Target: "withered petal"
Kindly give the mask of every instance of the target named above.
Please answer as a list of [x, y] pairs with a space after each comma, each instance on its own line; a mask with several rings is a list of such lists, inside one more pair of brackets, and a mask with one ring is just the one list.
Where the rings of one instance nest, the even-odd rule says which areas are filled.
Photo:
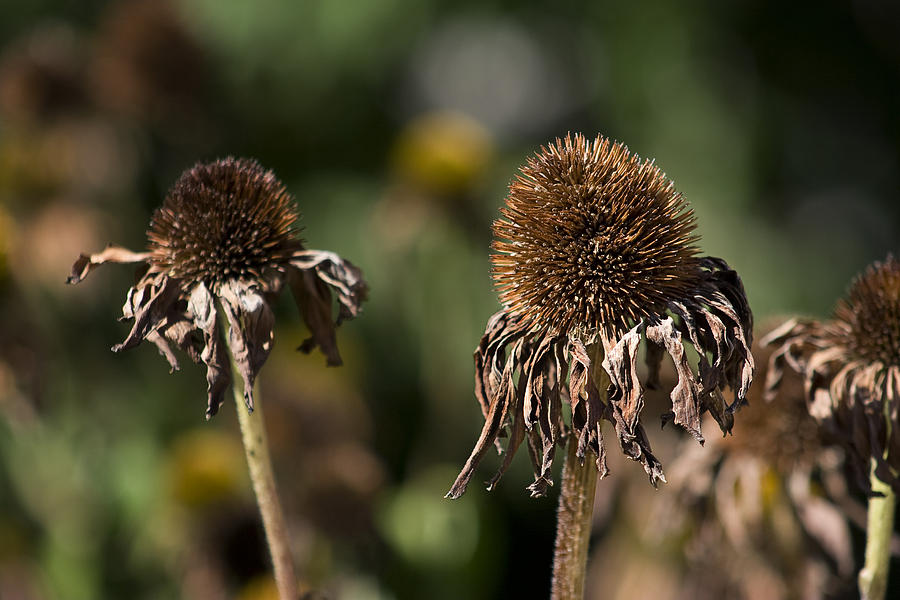
[[643, 390], [637, 375], [636, 363], [637, 357], [637, 348], [641, 340], [641, 330], [644, 323], [640, 323], [617, 340], [604, 340], [605, 351], [602, 366], [611, 379], [608, 400], [612, 415], [607, 417], [614, 425], [621, 448], [624, 454], [633, 460], [641, 462], [652, 484], [656, 486], [658, 481], [666, 481], [661, 464], [652, 453], [646, 434], [640, 422], [640, 413], [643, 407]]
[[344, 320], [358, 316], [362, 302], [367, 298], [368, 288], [360, 269], [334, 252], [315, 250], [303, 250], [294, 253], [291, 263], [294, 267], [303, 271], [315, 271], [317, 277], [337, 293], [339, 305], [338, 325]]
[[294, 269], [288, 269], [288, 281], [297, 305], [303, 319], [312, 335], [301, 343], [298, 349], [305, 353], [310, 353], [317, 345], [324, 355], [328, 366], [340, 366], [342, 362], [337, 346], [335, 325], [332, 316], [331, 294], [327, 285], [317, 278], [314, 271], [302, 271]]
[[150, 256], [150, 252], [134, 252], [122, 247], [110, 244], [105, 249], [98, 253], [89, 255], [81, 254], [73, 265], [71, 274], [68, 277], [66, 283], [71, 284], [76, 284], [83, 280], [87, 275], [97, 267], [108, 262], [124, 264], [143, 262], [147, 261]]
[[[288, 282], [302, 316], [312, 335], [298, 348], [307, 354], [317, 345], [325, 355], [329, 367], [342, 364], [335, 337], [335, 327], [345, 320], [356, 317], [359, 313], [362, 301], [366, 299], [368, 289], [361, 272], [356, 266], [332, 252], [313, 250], [303, 250], [294, 253], [287, 274]], [[337, 295], [339, 309], [337, 318], [333, 319], [332, 299], [331, 294], [332, 289]]]
[[157, 331], [151, 331], [145, 338], [156, 345], [161, 355], [166, 359], [170, 366], [170, 373], [180, 369], [180, 365], [178, 360], [168, 343], [167, 339]]
[[[525, 438], [526, 430], [524, 422], [524, 412], [517, 409], [517, 398], [524, 394], [525, 379], [520, 377], [517, 388], [512, 387], [512, 377], [510, 377], [506, 387], [508, 395], [507, 401], [513, 406], [513, 422], [510, 428], [509, 439], [506, 447], [503, 451], [503, 459], [500, 467], [487, 484], [487, 489], [491, 491], [510, 465], [515, 453]], [[522, 348], [524, 340], [520, 339], [513, 345], [511, 356], [514, 365], [520, 361]], [[499, 445], [499, 440], [494, 441]], [[508, 407], [507, 413], [511, 412]]]
[[453, 499], [457, 499], [464, 494], [475, 470], [489, 447], [495, 440], [506, 417], [509, 406], [509, 394], [501, 394], [493, 404], [474, 448], [461, 471], [445, 497]]
[[206, 413], [206, 419], [210, 418], [217, 413], [231, 384], [231, 369], [225, 346], [222, 341], [219, 321], [215, 304], [215, 299], [204, 283], [199, 283], [192, 289], [188, 303], [188, 310], [195, 326], [203, 335], [203, 345], [200, 355], [202, 362], [207, 366], [208, 406]]
[[229, 327], [227, 339], [230, 350], [244, 385], [244, 397], [248, 410], [253, 411], [253, 387], [256, 377], [271, 351], [274, 338], [274, 316], [271, 309], [262, 294], [255, 286], [239, 281], [232, 280], [224, 283], [219, 290], [219, 296]]
[[134, 323], [130, 332], [126, 339], [120, 344], [113, 346], [112, 350], [117, 353], [136, 346], [143, 340], [147, 338], [148, 334], [160, 327], [164, 322], [180, 294], [180, 286], [178, 281], [161, 274], [156, 276], [145, 276], [129, 293], [122, 311], [126, 319], [134, 317]]
[[637, 348], [640, 343], [643, 323], [639, 323], [615, 342], [605, 347], [602, 367], [610, 375], [611, 387], [610, 402], [615, 405], [627, 431], [633, 431], [640, 418], [640, 413], [643, 407], [643, 389], [638, 378], [636, 365], [637, 355]]
[[[522, 338], [524, 332], [517, 321], [495, 315], [496, 319], [491, 319], [479, 347], [497, 348], [501, 353], [506, 344], [498, 346], [493, 343], [493, 339], [500, 339], [515, 343], [512, 351], [505, 357], [503, 370], [497, 378], [498, 386], [489, 385], [483, 390], [485, 397], [479, 400], [489, 407], [481, 433], [471, 454], [446, 497], [456, 499], [464, 493], [477, 467], [490, 445], [495, 444], [500, 431], [504, 425], [511, 407], [516, 414], [514, 422], [521, 425], [515, 425], [507, 450], [507, 457], [511, 455], [522, 441], [516, 429], [520, 426], [524, 431], [524, 421], [520, 415], [521, 406], [517, 399], [524, 385], [524, 378], [520, 378], [518, 388], [513, 378], [515, 371], [519, 368], [524, 340]], [[510, 461], [505, 457], [499, 473], [490, 481], [489, 486], [494, 485]], [[489, 356], [490, 368], [494, 368], [496, 357]], [[486, 375], [476, 372], [476, 379], [484, 379]]]
[[197, 363], [201, 362], [200, 350], [202, 347], [198, 342], [195, 333], [202, 337], [202, 334], [194, 325], [188, 314], [181, 314], [174, 311], [167, 316], [166, 320], [156, 332], [162, 334], [167, 342], [174, 344], [189, 356], [193, 362]]
[[693, 373], [690, 368], [685, 353], [680, 334], [671, 318], [667, 317], [647, 325], [646, 334], [648, 340], [658, 347], [664, 347], [666, 351], [671, 357], [675, 366], [678, 380], [670, 395], [672, 402], [675, 423], [684, 427], [700, 444], [704, 443], [704, 439], [701, 433], [701, 424], [700, 417], [702, 410], [702, 405], [699, 397], [700, 393]]

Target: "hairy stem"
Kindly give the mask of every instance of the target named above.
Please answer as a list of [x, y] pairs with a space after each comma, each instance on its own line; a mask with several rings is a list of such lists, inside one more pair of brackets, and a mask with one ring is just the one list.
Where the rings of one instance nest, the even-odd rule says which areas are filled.
[[234, 395], [250, 476], [262, 518], [267, 541], [273, 562], [275, 578], [281, 600], [297, 600], [299, 589], [290, 549], [288, 532], [276, 488], [269, 452], [258, 388], [254, 392], [255, 408], [253, 414], [249, 413], [244, 403], [243, 391], [240, 385], [234, 384]]
[[[566, 460], [564, 464], [557, 516], [557, 524], [551, 592], [551, 600], [581, 600], [583, 596], [595, 493], [598, 475], [598, 470], [594, 460], [583, 460], [576, 455], [578, 442], [574, 435], [569, 438]], [[592, 371], [602, 402], [606, 402], [606, 394], [609, 380], [601, 365], [603, 357], [602, 346], [598, 343], [595, 348]]]
[[875, 459], [872, 463], [870, 479], [873, 494], [882, 494], [878, 496], [874, 495], [869, 498], [867, 521], [867, 536], [865, 554], [865, 564], [858, 577], [861, 600], [882, 600], [885, 596], [888, 578], [890, 555], [890, 543], [893, 531], [895, 508], [895, 495], [890, 486], [879, 479], [875, 474]]

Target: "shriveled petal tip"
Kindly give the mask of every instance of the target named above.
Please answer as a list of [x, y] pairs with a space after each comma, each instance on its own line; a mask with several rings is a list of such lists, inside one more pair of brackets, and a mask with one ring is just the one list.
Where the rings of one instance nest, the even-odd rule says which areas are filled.
[[700, 389], [691, 370], [683, 347], [681, 335], [677, 330], [674, 322], [670, 317], [651, 323], [646, 329], [647, 340], [653, 343], [651, 347], [663, 347], [672, 359], [675, 366], [678, 380], [670, 395], [673, 408], [673, 419], [676, 424], [685, 428], [691, 435], [695, 439], [702, 444], [704, 440], [700, 427], [700, 417], [702, 410], [702, 404], [700, 400]]
[[[360, 269], [331, 251], [303, 250], [294, 254], [291, 263], [292, 269], [288, 269], [288, 281], [299, 309], [312, 335], [298, 349], [306, 353], [318, 346], [325, 355], [328, 366], [340, 366], [342, 362], [337, 346], [335, 328], [344, 321], [358, 316], [362, 303], [367, 297], [368, 288]], [[337, 318], [333, 318], [332, 292], [336, 293], [339, 307]]]
[[256, 377], [268, 356], [274, 340], [274, 315], [262, 294], [253, 286], [237, 281], [230, 281], [221, 286], [219, 294], [225, 314], [229, 324], [228, 341], [231, 352], [244, 384], [244, 397], [248, 410], [253, 411], [253, 387]]
[[71, 274], [67, 277], [66, 284], [75, 284], [81, 281], [92, 271], [97, 267], [108, 262], [127, 264], [147, 261], [150, 255], [148, 252], [138, 253], [119, 246], [109, 245], [102, 251], [98, 253], [89, 255], [81, 254], [73, 265]]
[[214, 298], [204, 283], [200, 283], [192, 289], [188, 302], [188, 311], [191, 316], [194, 327], [201, 332], [203, 339], [203, 345], [200, 354], [200, 358], [207, 367], [208, 405], [206, 413], [207, 420], [217, 413], [231, 384], [231, 369], [226, 349], [222, 340], [219, 321]]
[[[501, 430], [506, 424], [508, 414], [512, 411], [515, 416], [513, 427], [501, 468], [488, 485], [488, 489], [492, 489], [508, 465], [513, 455], [525, 436], [524, 418], [517, 398], [524, 393], [525, 378], [521, 376], [517, 384], [514, 379], [515, 372], [519, 367], [523, 353], [522, 342], [526, 332], [518, 321], [510, 318], [501, 310], [489, 320], [487, 328], [475, 353], [476, 361], [476, 394], [481, 405], [487, 408], [484, 425], [472, 452], [446, 497], [455, 499], [463, 495], [478, 465], [488, 450], [495, 442]], [[514, 347], [507, 356], [505, 349], [511, 343]]]
[[[679, 333], [692, 344], [698, 353], [699, 397], [703, 409], [710, 411], [724, 433], [730, 432], [733, 422], [733, 413], [743, 406], [756, 367], [751, 350], [753, 319], [740, 278], [722, 259], [706, 257], [701, 260], [701, 278], [693, 295], [670, 302], [667, 307], [672, 314], [678, 318], [677, 328]], [[726, 386], [734, 392], [734, 402], [726, 402], [722, 392]], [[672, 359], [680, 362], [676, 355]]]
[[180, 285], [178, 281], [163, 275], [158, 275], [151, 277], [144, 277], [134, 288], [130, 289], [123, 310], [123, 314], [126, 319], [134, 318], [134, 323], [128, 336], [123, 342], [112, 347], [112, 351], [117, 353], [134, 347], [150, 336], [166, 323], [180, 294]]

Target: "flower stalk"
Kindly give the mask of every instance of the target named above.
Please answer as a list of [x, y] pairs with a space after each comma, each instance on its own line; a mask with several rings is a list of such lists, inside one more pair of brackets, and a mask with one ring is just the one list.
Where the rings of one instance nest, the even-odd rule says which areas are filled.
[[[578, 456], [578, 442], [573, 434], [569, 439], [566, 459], [564, 465], [557, 514], [557, 523], [551, 591], [551, 600], [579, 600], [583, 598], [594, 502], [599, 470], [592, 462]], [[602, 404], [606, 404], [609, 379], [604, 369], [593, 370], [594, 381]], [[603, 357], [602, 345], [597, 343], [593, 360], [597, 364], [602, 363]]]
[[875, 475], [876, 460], [872, 459], [870, 482], [872, 494], [869, 499], [867, 522], [867, 536], [865, 554], [865, 564], [858, 577], [861, 600], [881, 600], [885, 597], [889, 572], [890, 553], [890, 543], [893, 530], [896, 499], [891, 487]]
[[583, 596], [588, 551], [592, 521], [592, 516], [598, 472], [593, 463], [577, 457], [577, 442], [570, 438], [566, 460], [564, 464], [557, 516], [557, 523], [551, 591], [551, 600], [581, 600]]
[[284, 515], [277, 491], [268, 446], [258, 388], [255, 391], [255, 407], [252, 414], [245, 405], [243, 391], [236, 381], [233, 387], [235, 401], [250, 477], [262, 519], [267, 541], [273, 564], [276, 583], [281, 600], [296, 600], [299, 590]]

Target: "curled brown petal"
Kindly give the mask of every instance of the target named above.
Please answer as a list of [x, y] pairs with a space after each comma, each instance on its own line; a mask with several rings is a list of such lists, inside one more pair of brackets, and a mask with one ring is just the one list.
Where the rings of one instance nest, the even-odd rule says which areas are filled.
[[[359, 313], [362, 301], [366, 299], [368, 288], [359, 268], [332, 252], [313, 250], [303, 250], [294, 253], [287, 273], [288, 281], [299, 309], [312, 335], [298, 348], [307, 354], [317, 345], [325, 355], [329, 366], [336, 366], [342, 364], [335, 337], [335, 327], [345, 320], [356, 317]], [[337, 319], [332, 318], [332, 291], [336, 292], [339, 309]]]
[[640, 331], [643, 325], [639, 324], [613, 343], [607, 340], [604, 344], [606, 349], [602, 367], [609, 375], [611, 381], [609, 399], [612, 415], [612, 419], [623, 453], [633, 460], [641, 462], [653, 485], [656, 486], [658, 481], [666, 481], [661, 464], [652, 453], [646, 434], [640, 422], [640, 413], [643, 407], [643, 390], [637, 376], [636, 363], [636, 351], [641, 339]]
[[215, 415], [223, 401], [231, 382], [231, 370], [226, 350], [222, 341], [220, 327], [214, 298], [204, 283], [199, 283], [192, 289], [188, 304], [188, 311], [192, 317], [193, 323], [203, 336], [203, 345], [200, 355], [202, 362], [207, 366], [208, 406], [206, 413], [207, 420]]
[[125, 340], [111, 349], [115, 352], [120, 352], [136, 346], [163, 323], [180, 293], [180, 286], [178, 281], [164, 275], [152, 278], [146, 277], [139, 282], [129, 293], [123, 312], [126, 318], [133, 317], [135, 321], [131, 331]]
[[699, 390], [693, 373], [688, 364], [680, 334], [677, 330], [672, 319], [668, 317], [651, 324], [646, 328], [647, 339], [655, 345], [664, 348], [671, 357], [675, 366], [678, 380], [670, 395], [674, 414], [674, 422], [683, 427], [700, 443], [705, 443], [700, 428], [701, 403], [699, 397]]
[[303, 271], [296, 269], [288, 269], [288, 281], [299, 310], [311, 334], [298, 348], [301, 352], [310, 353], [317, 345], [325, 356], [328, 366], [340, 366], [342, 362], [337, 346], [335, 326], [332, 317], [331, 295], [327, 285], [317, 278], [314, 271]]
[[368, 293], [368, 287], [359, 268], [333, 252], [314, 250], [304, 250], [294, 253], [290, 264], [298, 269], [305, 271], [315, 271], [317, 277], [336, 292], [339, 303], [339, 314], [336, 324], [340, 324], [344, 320], [358, 316], [361, 304], [366, 298]]
[[122, 247], [111, 244], [99, 253], [89, 255], [81, 254], [73, 265], [71, 274], [68, 277], [66, 283], [70, 284], [74, 284], [78, 283], [97, 267], [108, 262], [127, 264], [147, 261], [150, 256], [150, 252], [134, 252]]
[[[187, 303], [180, 296], [177, 300], [169, 304], [162, 317], [155, 322], [144, 338], [155, 344], [160, 352], [170, 365], [170, 372], [181, 369], [178, 360], [169, 343], [173, 343], [178, 347], [187, 352], [194, 362], [200, 362], [200, 355], [196, 348], [193, 333], [196, 329], [185, 313], [187, 309]], [[129, 290], [122, 310], [124, 319], [135, 319], [136, 315], [142, 312], [142, 308], [149, 302], [155, 290], [166, 276], [162, 274], [145, 276], [137, 285]]]
[[[508, 466], [511, 456], [521, 443], [525, 428], [521, 405], [517, 399], [524, 394], [525, 377], [520, 377], [518, 385], [514, 380], [514, 374], [520, 367], [525, 334], [517, 320], [508, 318], [501, 312], [493, 316], [475, 354], [486, 359], [480, 362], [476, 360], [476, 365], [488, 370], [494, 369], [502, 354], [503, 368], [496, 376], [496, 386], [492, 381], [481, 388], [483, 396], [479, 401], [488, 407], [484, 425], [472, 453], [446, 496], [450, 498], [458, 498], [464, 493], [478, 465], [489, 447], [495, 443], [511, 409], [515, 414], [512, 433], [501, 468], [488, 485], [493, 486]], [[476, 370], [476, 380], [485, 381], [489, 376]], [[507, 356], [503, 350], [510, 343], [514, 345]], [[478, 352], [484, 347], [484, 352]]]
[[599, 393], [591, 375], [591, 366], [592, 362], [587, 349], [581, 340], [572, 337], [566, 348], [571, 366], [569, 378], [569, 399], [572, 411], [572, 426], [577, 435], [576, 456], [583, 460], [589, 447], [597, 456], [596, 465], [601, 479], [608, 475], [608, 469], [602, 433], [602, 420], [607, 412], [600, 400]]
[[222, 308], [229, 323], [228, 342], [233, 357], [244, 384], [244, 398], [249, 411], [253, 411], [253, 387], [256, 377], [271, 351], [274, 335], [274, 316], [268, 304], [260, 292], [252, 286], [240, 281], [229, 281], [220, 287], [219, 296], [222, 302]]

